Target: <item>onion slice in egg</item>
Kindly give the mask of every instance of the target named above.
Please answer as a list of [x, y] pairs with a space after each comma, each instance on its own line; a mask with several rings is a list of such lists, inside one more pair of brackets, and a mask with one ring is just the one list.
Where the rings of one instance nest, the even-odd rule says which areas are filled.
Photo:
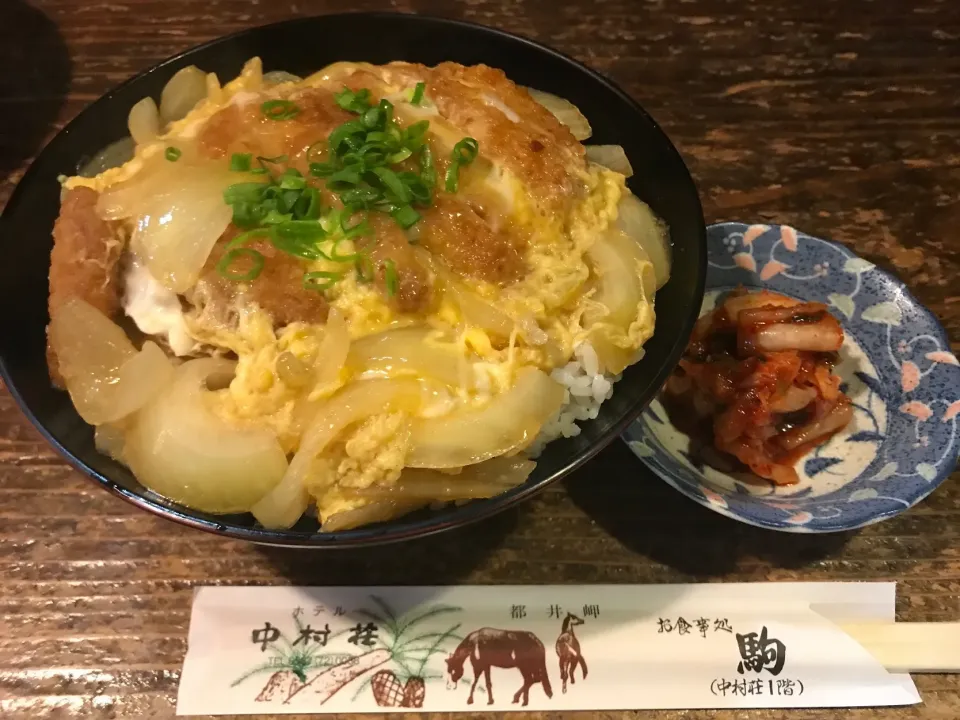
[[418, 328], [403, 328], [365, 337], [352, 343], [347, 359], [347, 365], [357, 371], [376, 370], [393, 374], [398, 371], [408, 371], [420, 377], [431, 377], [457, 388], [461, 383], [462, 355], [452, 347], [439, 347], [430, 343], [431, 330]]
[[194, 286], [216, 242], [230, 224], [233, 210], [223, 200], [223, 190], [237, 179], [230, 174], [226, 164], [187, 159], [186, 155], [178, 161], [155, 160], [131, 180], [109, 188], [101, 194], [96, 207], [100, 216], [108, 220], [133, 219], [136, 225], [129, 245], [155, 278], [171, 291], [182, 293]]
[[[337, 436], [350, 425], [371, 416], [394, 410], [415, 410], [422, 404], [424, 394], [420, 382], [410, 379], [375, 379], [354, 383], [319, 405], [301, 440], [300, 447], [279, 484], [252, 508], [253, 514], [264, 527], [272, 529], [289, 528], [298, 520], [309, 504], [309, 497], [306, 489], [308, 482], [315, 470], [316, 459]], [[311, 488], [317, 488], [318, 482], [310, 482]]]
[[563, 125], [567, 126], [578, 141], [587, 140], [592, 134], [592, 129], [587, 119], [576, 106], [567, 100], [553, 94], [531, 88], [526, 88], [534, 101], [541, 105], [557, 118]]
[[145, 97], [135, 104], [129, 112], [127, 124], [130, 134], [137, 145], [145, 145], [157, 139], [161, 129], [160, 115], [155, 101], [149, 97]]
[[536, 462], [520, 457], [499, 457], [477, 464], [468, 466], [456, 475], [432, 470], [408, 468], [402, 472], [396, 484], [388, 486], [377, 486], [349, 491], [343, 490], [345, 494], [381, 500], [406, 500], [441, 501], [485, 498], [497, 495], [525, 482], [536, 466]]
[[656, 290], [661, 287], [669, 280], [671, 261], [670, 244], [666, 227], [654, 214], [648, 206], [631, 193], [626, 192], [621, 199], [618, 208], [617, 226], [642, 247], [653, 266], [656, 279]]
[[233, 375], [235, 363], [219, 358], [204, 358], [189, 361], [177, 368], [171, 387], [142, 409], [134, 419], [124, 446], [124, 457], [141, 484], [167, 498], [203, 512], [228, 513], [248, 511], [279, 483], [287, 468], [286, 456], [273, 432], [264, 429], [235, 427], [218, 417], [209, 406], [208, 384], [220, 385]]
[[623, 175], [628, 178], [633, 175], [633, 169], [621, 145], [591, 145], [585, 147], [585, 154], [588, 161], [600, 165]]
[[383, 501], [377, 501], [361, 507], [332, 514], [321, 522], [321, 532], [333, 532], [351, 529], [358, 527], [389, 520], [406, 514], [426, 505], [426, 501], [420, 500], [387, 500]]
[[57, 357], [57, 363], [78, 414], [89, 424], [96, 425], [118, 421], [139, 410], [170, 383], [174, 369], [170, 361], [155, 343], [148, 341], [138, 353], [121, 328], [88, 303], [74, 296], [53, 313], [49, 329], [51, 345]]
[[407, 467], [424, 468], [457, 468], [481, 462], [527, 446], [532, 442], [544, 423], [560, 409], [564, 396], [564, 388], [540, 370], [527, 366], [518, 372], [513, 386], [480, 409], [468, 408], [437, 418], [419, 420], [412, 425], [411, 450], [406, 463]]
[[207, 97], [207, 82], [206, 73], [192, 65], [181, 69], [171, 77], [162, 90], [159, 111], [161, 120], [167, 124], [182, 119], [201, 101]]

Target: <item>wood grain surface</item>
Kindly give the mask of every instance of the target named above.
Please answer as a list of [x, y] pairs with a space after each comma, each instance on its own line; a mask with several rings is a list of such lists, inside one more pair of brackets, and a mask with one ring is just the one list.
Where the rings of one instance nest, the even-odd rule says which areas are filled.
[[[850, 244], [860, 254], [897, 273], [943, 321], [954, 340], [960, 336], [960, 5], [956, 0], [868, 1], [848, 0], [465, 0], [352, 0], [0, 0], [0, 202], [5, 201], [30, 159], [57, 129], [103, 92], [162, 58], [223, 34], [283, 18], [351, 9], [393, 9], [465, 18], [529, 36], [570, 54], [621, 83], [658, 120], [683, 152], [701, 189], [707, 220], [780, 221]], [[632, 583], [787, 580], [898, 580], [898, 617], [909, 622], [960, 618], [960, 486], [954, 477], [918, 507], [895, 519], [857, 532], [830, 536], [790, 536], [742, 526], [697, 506], [652, 477], [620, 442], [575, 476], [514, 511], [469, 529], [399, 546], [367, 551], [328, 553], [271, 550], [220, 539], [155, 518], [113, 498], [69, 469], [41, 439], [0, 386], [0, 714], [4, 718], [171, 718], [194, 588], [205, 584]], [[960, 677], [956, 676], [919, 676], [923, 705], [903, 709], [636, 713], [582, 713], [578, 717], [674, 720], [825, 720], [829, 718], [953, 720], [960, 716]]]

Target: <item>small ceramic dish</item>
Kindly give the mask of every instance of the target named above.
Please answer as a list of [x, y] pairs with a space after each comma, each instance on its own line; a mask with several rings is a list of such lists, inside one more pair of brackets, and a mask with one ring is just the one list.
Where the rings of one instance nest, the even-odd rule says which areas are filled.
[[939, 321], [913, 297], [902, 282], [837, 244], [800, 233], [791, 227], [726, 223], [708, 227], [708, 270], [702, 314], [713, 308], [718, 298], [738, 286], [767, 289], [802, 300], [826, 303], [844, 328], [845, 340], [837, 370], [856, 409], [850, 426], [798, 462], [799, 485], [779, 487], [751, 476], [728, 474], [693, 462], [689, 438], [671, 425], [660, 401], [656, 399], [623, 436], [631, 448], [658, 476], [690, 498], [722, 514], [753, 525], [789, 532], [831, 532], [858, 528], [903, 512], [931, 493], [955, 469], [960, 443], [957, 437], [960, 412], [960, 368]]

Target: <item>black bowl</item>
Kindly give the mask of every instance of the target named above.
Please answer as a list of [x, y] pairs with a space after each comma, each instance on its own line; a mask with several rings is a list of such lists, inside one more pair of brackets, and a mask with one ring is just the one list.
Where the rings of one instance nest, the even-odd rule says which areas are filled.
[[[8, 387], [29, 419], [70, 463], [113, 493], [145, 509], [196, 528], [260, 543], [294, 546], [341, 547], [382, 543], [425, 535], [482, 519], [524, 500], [587, 461], [619, 435], [655, 395], [680, 356], [701, 306], [706, 266], [705, 227], [696, 188], [676, 148], [641, 107], [608, 80], [567, 57], [531, 41], [477, 25], [420, 16], [382, 13], [354, 13], [292, 20], [235, 34], [176, 56], [125, 83], [87, 108], [49, 143], [20, 182], [2, 215], [0, 283], [0, 306], [6, 308], [0, 340], [0, 369]], [[482, 63], [502, 68], [513, 81], [564, 96], [580, 107], [595, 129], [591, 142], [623, 144], [636, 172], [628, 185], [670, 225], [674, 261], [672, 278], [658, 294], [656, 330], [642, 361], [628, 369], [596, 420], [582, 424], [582, 433], [576, 438], [556, 441], [542, 454], [536, 470], [526, 484], [498, 497], [437, 511], [423, 511], [394, 521], [345, 532], [318, 534], [316, 521], [304, 517], [292, 530], [276, 532], [259, 528], [250, 514], [217, 516], [201, 513], [170, 502], [141, 487], [128, 470], [94, 450], [92, 429], [79, 418], [66, 394], [51, 388], [44, 357], [51, 230], [59, 208], [58, 174], [73, 174], [97, 150], [126, 135], [126, 116], [131, 106], [146, 95], [157, 98], [165, 82], [180, 68], [193, 64], [226, 80], [236, 76], [247, 59], [262, 57], [264, 69], [306, 74], [334, 61], [346, 60], [384, 63], [398, 59], [431, 65], [450, 60], [467, 65]]]

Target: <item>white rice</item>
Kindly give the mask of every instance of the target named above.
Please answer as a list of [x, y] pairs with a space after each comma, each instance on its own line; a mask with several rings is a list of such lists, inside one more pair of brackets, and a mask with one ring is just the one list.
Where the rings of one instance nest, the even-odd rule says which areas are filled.
[[596, 419], [603, 402], [612, 396], [614, 384], [620, 377], [600, 372], [597, 354], [590, 343], [584, 341], [575, 348], [573, 359], [563, 367], [552, 370], [551, 377], [565, 387], [564, 402], [557, 414], [545, 423], [541, 431], [528, 450], [528, 457], [536, 458], [548, 443], [561, 437], [568, 438], [580, 435], [581, 429], [576, 422]]

